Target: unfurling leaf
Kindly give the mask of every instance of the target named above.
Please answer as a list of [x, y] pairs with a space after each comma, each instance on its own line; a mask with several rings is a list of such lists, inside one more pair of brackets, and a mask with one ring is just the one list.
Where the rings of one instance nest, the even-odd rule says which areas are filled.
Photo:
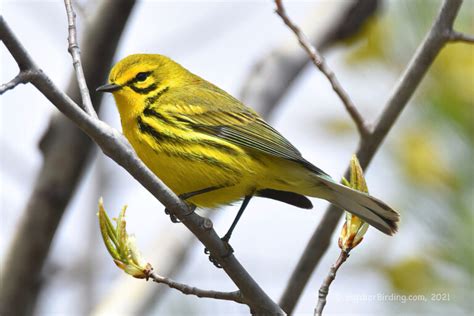
[[[348, 252], [358, 245], [362, 240], [367, 230], [369, 225], [358, 217], [346, 211], [346, 220], [341, 231], [338, 242], [339, 246], [343, 251]], [[363, 173], [363, 171], [356, 156], [354, 154], [351, 159], [350, 170], [350, 182], [343, 178], [342, 181], [343, 184], [353, 189], [366, 193], [368, 193], [367, 185]]]
[[117, 266], [128, 274], [136, 278], [148, 278], [153, 270], [152, 266], [144, 261], [139, 252], [133, 236], [129, 236], [126, 230], [126, 222], [125, 220], [126, 206], [124, 206], [117, 219], [115, 219], [116, 223], [115, 227], [104, 209], [102, 197], [99, 201], [99, 211], [98, 213], [101, 235], [107, 250], [112, 257], [114, 262]]

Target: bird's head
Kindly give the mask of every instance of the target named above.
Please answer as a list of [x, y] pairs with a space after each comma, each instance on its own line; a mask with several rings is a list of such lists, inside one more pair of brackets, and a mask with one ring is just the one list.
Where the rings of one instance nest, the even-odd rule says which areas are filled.
[[99, 87], [96, 91], [103, 92], [109, 92], [113, 94], [121, 115], [126, 111], [140, 110], [140, 108], [145, 106], [147, 99], [152, 98], [164, 90], [182, 86], [191, 82], [190, 78], [192, 75], [184, 68], [167, 57], [156, 54], [135, 54], [127, 57], [118, 62], [112, 69], [109, 76], [108, 84]]

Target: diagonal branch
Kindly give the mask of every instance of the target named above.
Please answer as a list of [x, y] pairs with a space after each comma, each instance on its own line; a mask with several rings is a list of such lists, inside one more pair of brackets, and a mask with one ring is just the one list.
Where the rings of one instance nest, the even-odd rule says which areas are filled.
[[304, 33], [300, 29], [299, 27], [292, 22], [286, 13], [282, 0], [275, 0], [276, 8], [276, 13], [281, 17], [284, 22], [293, 32], [301, 45], [307, 53], [315, 66], [327, 77], [333, 89], [339, 97], [353, 120], [358, 130], [361, 137], [365, 137], [370, 133], [370, 129], [364, 119], [359, 112], [347, 93], [340, 84], [333, 71], [329, 68], [322, 55], [318, 51], [310, 42]]
[[[104, 153], [125, 169], [151, 193], [201, 241], [237, 286], [246, 300], [252, 312], [259, 314], [271, 314], [280, 315], [284, 313], [278, 305], [272, 301], [248, 273], [233, 254], [228, 255], [228, 248], [216, 233], [210, 220], [202, 217], [194, 212], [189, 212], [188, 206], [175, 195], [163, 182], [152, 173], [136, 155], [133, 149], [123, 135], [103, 122], [90, 116], [79, 107], [66, 95], [54, 85], [47, 75], [42, 72], [31, 79], [31, 83], [54, 105], [65, 115], [75, 123], [91, 138], [97, 143]], [[27, 59], [32, 68], [37, 69], [33, 61], [2, 18], [0, 16], [0, 38], [12, 55], [18, 53]]]
[[177, 290], [184, 294], [189, 295], [193, 295], [202, 298], [210, 298], [224, 300], [232, 301], [243, 304], [247, 304], [246, 300], [245, 300], [240, 291], [227, 292], [223, 292], [211, 290], [205, 290], [194, 287], [189, 286], [189, 285], [177, 282], [166, 277], [161, 276], [155, 273], [151, 273], [149, 277], [151, 279], [155, 282], [168, 285], [169, 287]]
[[89, 114], [97, 119], [97, 114], [92, 104], [90, 95], [85, 78], [80, 55], [80, 49], [78, 45], [76, 25], [75, 26], [76, 15], [73, 9], [72, 5], [71, 0], [64, 0], [65, 5], [67, 14], [68, 26], [68, 44], [69, 42], [68, 50], [72, 57], [76, 75], [81, 95], [83, 109]]
[[[434, 23], [423, 41], [418, 48], [392, 92], [380, 117], [377, 122], [373, 131], [369, 136], [362, 138], [356, 154], [364, 170], [369, 164], [398, 117], [407, 104], [434, 60], [444, 46], [450, 39], [444, 35], [451, 31], [456, 16], [463, 0], [445, 0], [442, 5]], [[333, 233], [342, 214], [341, 210], [330, 204], [309, 241], [291, 276], [288, 284], [280, 300], [280, 305], [288, 314], [292, 313], [301, 294], [315, 268], [328, 248]], [[349, 169], [345, 173], [345, 177], [348, 177]]]

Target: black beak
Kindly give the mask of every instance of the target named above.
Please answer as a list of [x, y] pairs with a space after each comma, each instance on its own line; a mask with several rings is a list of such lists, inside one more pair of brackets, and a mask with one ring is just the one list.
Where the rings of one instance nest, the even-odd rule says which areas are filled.
[[97, 92], [113, 92], [118, 90], [122, 87], [120, 85], [114, 84], [106, 84], [101, 86], [96, 89]]

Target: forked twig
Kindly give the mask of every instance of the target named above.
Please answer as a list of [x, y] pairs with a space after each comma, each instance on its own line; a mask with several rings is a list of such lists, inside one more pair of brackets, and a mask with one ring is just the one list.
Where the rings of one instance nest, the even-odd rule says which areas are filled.
[[292, 22], [288, 16], [281, 0], [275, 0], [276, 8], [276, 13], [281, 17], [284, 22], [293, 32], [301, 45], [307, 53], [315, 66], [327, 77], [333, 89], [339, 97], [353, 120], [361, 137], [366, 136], [370, 134], [370, 129], [368, 125], [345, 90], [344, 90], [333, 71], [329, 68], [322, 55], [318, 51], [310, 42], [306, 36], [297, 25]]

